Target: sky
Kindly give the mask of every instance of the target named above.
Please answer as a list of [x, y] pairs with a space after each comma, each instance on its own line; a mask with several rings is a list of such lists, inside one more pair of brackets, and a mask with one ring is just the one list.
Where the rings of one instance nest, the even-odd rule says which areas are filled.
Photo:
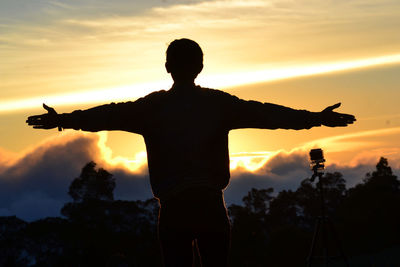
[[42, 103], [52, 106], [60, 113], [91, 107], [102, 103], [132, 101], [151, 92], [170, 88], [172, 81], [164, 68], [166, 47], [173, 39], [188, 38], [198, 41], [204, 52], [204, 69], [195, 82], [199, 85], [223, 90], [242, 98], [285, 105], [293, 108], [320, 111], [330, 105], [341, 102], [340, 112], [354, 114], [358, 120], [355, 124], [345, 128], [320, 127], [302, 131], [245, 129], [230, 131], [229, 138], [232, 180], [225, 192], [226, 203], [240, 203], [242, 197], [253, 187], [261, 188], [274, 187], [276, 192], [285, 189], [295, 189], [303, 179], [310, 176], [308, 153], [310, 149], [320, 147], [325, 151], [327, 171], [341, 171], [349, 187], [361, 182], [367, 172], [372, 171], [381, 156], [387, 157], [396, 175], [400, 175], [400, 109], [398, 103], [400, 96], [400, 1], [356, 0], [352, 1], [330, 0], [285, 0], [275, 1], [245, 0], [189, 1], [167, 0], [109, 1], [1, 0], [0, 8], [0, 216], [16, 215], [29, 221], [47, 216], [59, 216], [59, 211], [64, 203], [71, 200], [67, 194], [68, 186], [88, 161], [94, 160], [97, 164], [113, 173], [117, 181], [115, 195], [117, 199], [145, 199], [152, 196], [148, 180], [145, 148], [142, 136], [121, 132], [86, 133], [67, 129], [62, 132], [30, 129], [25, 123], [26, 116], [43, 113]]

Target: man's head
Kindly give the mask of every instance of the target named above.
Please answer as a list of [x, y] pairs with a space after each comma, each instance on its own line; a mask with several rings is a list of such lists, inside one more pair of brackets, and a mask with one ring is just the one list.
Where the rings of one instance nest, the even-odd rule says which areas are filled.
[[178, 81], [190, 81], [194, 80], [201, 71], [203, 67], [203, 53], [199, 45], [195, 42], [191, 40], [183, 38], [184, 39], [178, 39], [171, 42], [167, 49], [166, 54], [166, 61], [165, 65], [167, 72], [171, 74], [175, 82]]

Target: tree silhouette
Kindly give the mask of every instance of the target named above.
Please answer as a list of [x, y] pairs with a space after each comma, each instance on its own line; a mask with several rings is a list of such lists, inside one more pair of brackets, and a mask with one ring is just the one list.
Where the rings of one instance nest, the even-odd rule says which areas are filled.
[[95, 169], [96, 163], [92, 161], [84, 166], [80, 175], [80, 176], [74, 179], [69, 188], [68, 194], [73, 198], [74, 202], [80, 202], [90, 200], [101, 200], [110, 201], [114, 199], [113, 192], [115, 185], [115, 179], [112, 174], [105, 170], [101, 168], [97, 170]]
[[395, 193], [400, 191], [400, 183], [398, 179], [397, 181], [397, 176], [393, 175], [392, 169], [391, 168], [388, 163], [387, 159], [383, 157], [382, 156], [376, 166], [376, 170], [375, 171], [371, 173], [367, 173], [365, 178], [364, 180], [364, 184], [369, 186], [372, 187], [376, 187], [380, 189], [385, 190], [391, 191]]
[[367, 173], [362, 183], [358, 184], [353, 188], [349, 189], [348, 195], [338, 211], [338, 217], [342, 223], [342, 230], [347, 240], [346, 244], [347, 246], [346, 250], [356, 253], [369, 253], [376, 250], [377, 246], [382, 249], [397, 244], [400, 239], [400, 231], [399, 227], [400, 223], [400, 182], [392, 172], [387, 159], [382, 157], [376, 166], [376, 170], [371, 173]]
[[276, 226], [281, 225], [292, 225], [296, 226], [300, 224], [299, 220], [300, 220], [301, 211], [304, 209], [299, 205], [298, 200], [296, 193], [291, 190], [282, 190], [278, 195], [270, 204], [269, 223]]
[[158, 211], [158, 201], [155, 199], [131, 201], [114, 200], [113, 191], [115, 187], [115, 180], [112, 174], [101, 168], [97, 170], [95, 162], [89, 162], [83, 168], [80, 176], [74, 179], [69, 188], [69, 195], [73, 198], [73, 202], [66, 203], [61, 210], [72, 228], [71, 235], [72, 242], [78, 242], [75, 249], [72, 249], [71, 256], [77, 262], [67, 266], [160, 266], [161, 256], [157, 239], [157, 228], [156, 224]]
[[252, 188], [251, 190], [242, 200], [245, 205], [244, 207], [239, 205], [231, 205], [229, 208], [229, 213], [232, 219], [234, 226], [232, 230], [232, 251], [231, 266], [262, 266], [262, 264], [267, 258], [266, 250], [268, 240], [266, 218], [272, 198], [273, 188], [263, 189], [258, 189]]
[[244, 198], [242, 199], [245, 205], [245, 208], [250, 212], [257, 214], [261, 216], [265, 216], [268, 212], [269, 207], [269, 203], [273, 198], [271, 195], [272, 191], [273, 193], [273, 188], [263, 189], [259, 189], [252, 188]]
[[[89, 162], [82, 170], [82, 174], [71, 183], [70, 190], [75, 197], [73, 202], [66, 203], [61, 212], [68, 219], [48, 218], [29, 223], [24, 222], [14, 217], [0, 217], [0, 266], [27, 266], [34, 258], [38, 266], [161, 266], [161, 256], [157, 239], [157, 228], [156, 224], [159, 206], [157, 199], [130, 201], [112, 200], [115, 181], [110, 173], [102, 169], [96, 170], [94, 162]], [[319, 215], [320, 203], [315, 183], [305, 178], [295, 191], [285, 189], [273, 197], [273, 189], [252, 189], [244, 196], [242, 205], [230, 205], [229, 212], [233, 223], [230, 262], [232, 267], [283, 266], [303, 266], [309, 251], [315, 220], [315, 216]], [[381, 158], [372, 172], [366, 174], [362, 182], [347, 190], [342, 174], [338, 173], [326, 173], [323, 178], [327, 211], [337, 229], [338, 236], [344, 246], [345, 253], [350, 259], [350, 266], [372, 266], [371, 258], [375, 257], [375, 266], [400, 266], [399, 252], [400, 238], [400, 182], [393, 173], [387, 159]]]

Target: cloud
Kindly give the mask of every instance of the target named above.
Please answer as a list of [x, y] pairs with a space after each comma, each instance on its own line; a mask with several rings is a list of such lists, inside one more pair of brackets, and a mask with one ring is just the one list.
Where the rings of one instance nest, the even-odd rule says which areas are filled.
[[0, 46], [6, 48], [1, 50], [2, 61], [5, 70], [0, 87], [0, 98], [35, 96], [57, 92], [107, 88], [164, 79], [162, 64], [166, 44], [173, 39], [185, 36], [199, 41], [204, 46], [207, 64], [206, 73], [229, 73], [276, 68], [283, 65], [304, 65], [308, 63], [336, 61], [351, 61], [355, 58], [369, 58], [398, 53], [398, 3], [388, 1], [378, 5], [371, 1], [356, 2], [350, 1], [262, 1], [258, 0], [180, 1], [129, 1], [123, 0], [111, 1], [34, 1], [21, 0], [22, 5], [6, 0], [1, 10], [6, 18], [0, 21]]
[[313, 146], [321, 144], [328, 144], [334, 146], [338, 143], [334, 143], [336, 142], [343, 142], [350, 141], [355, 139], [359, 139], [363, 137], [379, 136], [381, 137], [396, 134], [396, 135], [400, 133], [400, 127], [395, 127], [391, 128], [386, 128], [382, 129], [370, 130], [359, 132], [342, 135], [335, 136], [321, 139], [318, 139], [304, 145], [307, 146]]
[[[296, 150], [291, 152], [279, 152], [269, 160], [261, 168], [254, 172], [238, 168], [231, 172], [232, 176], [230, 183], [225, 192], [225, 199], [228, 204], [242, 204], [242, 198], [253, 188], [274, 188], [274, 195], [283, 190], [295, 190], [300, 186], [301, 181], [312, 176], [312, 172], [309, 166], [308, 152], [304, 150]], [[325, 172], [340, 172], [346, 181], [347, 188], [352, 187], [361, 182], [367, 173], [375, 170], [375, 166], [379, 160], [379, 154], [375, 154], [368, 162], [361, 162], [357, 165], [348, 166], [337, 164], [327, 164]], [[395, 175], [400, 175], [400, 169], [396, 162], [389, 159], [389, 163]]]
[[74, 178], [78, 177], [83, 166], [88, 162], [92, 160], [113, 173], [118, 181], [115, 191], [116, 198], [133, 200], [151, 198], [151, 193], [146, 171], [140, 168], [136, 173], [125, 167], [122, 162], [116, 162], [106, 163], [102, 157], [106, 155], [103, 150], [101, 135], [67, 132], [58, 137], [49, 139], [26, 152], [13, 160], [13, 164], [0, 164], [0, 216], [11, 215], [16, 215], [26, 220], [32, 220], [47, 216], [60, 216], [59, 212], [63, 204], [71, 200], [67, 193], [69, 185]]
[[[228, 203], [241, 203], [241, 199], [252, 187], [257, 188], [264, 188], [273, 187], [276, 193], [282, 190], [287, 189], [295, 190], [300, 184], [303, 179], [311, 177], [312, 173], [309, 167], [309, 157], [308, 152], [313, 148], [322, 147], [325, 153], [327, 172], [340, 172], [346, 180], [347, 188], [352, 187], [361, 182], [367, 173], [375, 170], [375, 166], [381, 157], [388, 158], [391, 167], [395, 175], [399, 175], [400, 169], [400, 151], [398, 137], [400, 131], [399, 127], [388, 128], [356, 132], [348, 134], [319, 139], [305, 144], [300, 144], [299, 147], [289, 151], [285, 151], [250, 153], [240, 153], [248, 156], [241, 160], [240, 155], [231, 155], [235, 163], [235, 168], [231, 171], [232, 177], [230, 184], [226, 191], [225, 198]], [[250, 161], [256, 159], [256, 163]], [[382, 140], [388, 142], [383, 144]]]
[[368, 165], [375, 164], [379, 158], [381, 156], [390, 158], [393, 162], [393, 166], [400, 169], [400, 143], [398, 139], [400, 132], [400, 127], [391, 127], [379, 129], [362, 131], [314, 140], [300, 146], [307, 150], [317, 147], [322, 147], [331, 153], [330, 160], [337, 164], [346, 165], [350, 167], [355, 167], [359, 165]]
[[[106, 145], [107, 136], [106, 132], [94, 133], [89, 133], [66, 131], [56, 137], [53, 137], [31, 148], [20, 155], [9, 155], [6, 161], [0, 161], [0, 216], [16, 215], [21, 218], [29, 221], [49, 216], [60, 216], [59, 212], [63, 205], [71, 200], [67, 193], [70, 184], [74, 178], [79, 176], [82, 168], [86, 163], [92, 160], [113, 174], [116, 179], [115, 199], [132, 200], [147, 199], [152, 197], [145, 158], [145, 154], [140, 153], [134, 158], [115, 157]], [[231, 171], [231, 181], [225, 192], [225, 199], [228, 205], [235, 203], [240, 204], [242, 199], [251, 188], [266, 188], [273, 187], [276, 193], [285, 189], [295, 190], [300, 184], [302, 180], [311, 176], [308, 163], [308, 151], [303, 149], [297, 149], [289, 152], [284, 151], [251, 153], [240, 153], [232, 155], [232, 159], [238, 163]], [[349, 166], [334, 164], [328, 165], [327, 171], [331, 172], [338, 171], [344, 174], [344, 178], [348, 181], [348, 186], [353, 186], [364, 178], [366, 173], [372, 171], [379, 158], [375, 154], [375, 160], [366, 162], [359, 161], [359, 165]], [[246, 163], [256, 160], [257, 168], [247, 168]], [[398, 167], [394, 169], [395, 173], [399, 171]], [[389, 161], [392, 167], [393, 162]], [[5, 155], [5, 151], [0, 152]]]
[[12, 0], [2, 0], [2, 9], [0, 9], [0, 14], [3, 20], [19, 21], [25, 19], [31, 19], [37, 16], [51, 17], [53, 18], [62, 16], [66, 16], [78, 18], [86, 17], [97, 17], [110, 16], [118, 14], [123, 15], [132, 15], [137, 14], [156, 6], [160, 6], [164, 7], [179, 4], [192, 4], [198, 2], [197, 0], [170, 0], [166, 1], [162, 0], [138, 0], [134, 1], [124, 0], [116, 0], [112, 1], [100, 0], [93, 1], [89, 0], [72, 1], [56, 0], [33, 1], [23, 0], [17, 2]]
[[312, 174], [308, 168], [307, 154], [304, 152], [295, 153], [291, 154], [286, 152], [278, 153], [273, 157], [262, 167], [255, 172], [251, 172], [244, 169], [237, 169], [231, 172], [232, 177], [229, 185], [225, 191], [225, 199], [227, 203], [231, 204], [233, 203], [240, 204], [243, 197], [253, 188], [266, 188], [273, 187], [276, 193], [282, 190], [295, 190], [305, 178], [309, 178]]

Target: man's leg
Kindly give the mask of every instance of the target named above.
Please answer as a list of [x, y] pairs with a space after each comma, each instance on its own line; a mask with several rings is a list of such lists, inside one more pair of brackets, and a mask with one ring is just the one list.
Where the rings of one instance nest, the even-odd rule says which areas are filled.
[[230, 247], [230, 232], [220, 232], [218, 233], [203, 233], [199, 234], [197, 238], [197, 242], [201, 258], [202, 267], [228, 267], [228, 255]]
[[215, 197], [212, 194], [203, 200], [200, 208], [199, 206], [197, 211], [198, 217], [196, 221], [199, 223], [196, 228], [196, 237], [202, 264], [203, 267], [224, 267], [228, 266], [228, 256], [230, 248], [230, 224], [229, 219], [222, 195]]
[[191, 267], [193, 260], [192, 243], [192, 239], [191, 235], [174, 231], [171, 231], [171, 229], [159, 229], [159, 238], [163, 255], [164, 263], [164, 267]]
[[[223, 198], [222, 192], [213, 192], [205, 188], [193, 188], [175, 196], [167, 201], [161, 201], [161, 205], [159, 217], [159, 237], [161, 244], [165, 263], [167, 267], [174, 266], [191, 267], [193, 258], [192, 241], [196, 238], [199, 243], [199, 249], [204, 267], [211, 266], [217, 266], [222, 267], [226, 266], [230, 237], [230, 225]], [[223, 263], [211, 265], [213, 261]]]
[[195, 238], [188, 222], [188, 213], [190, 218], [191, 209], [185, 206], [184, 200], [172, 199], [166, 203], [161, 201], [161, 204], [158, 221], [158, 234], [163, 256], [164, 266], [167, 267], [192, 267], [193, 257], [192, 243]]

